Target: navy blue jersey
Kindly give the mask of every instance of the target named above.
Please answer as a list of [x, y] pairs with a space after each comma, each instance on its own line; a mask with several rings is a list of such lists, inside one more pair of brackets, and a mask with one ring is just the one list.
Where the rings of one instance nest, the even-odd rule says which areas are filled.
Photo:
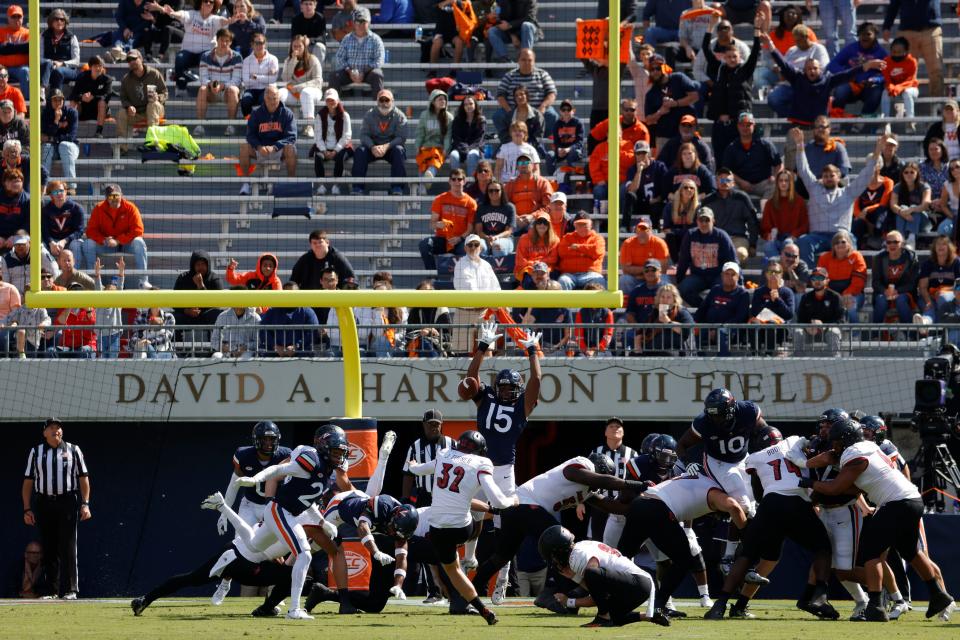
[[748, 445], [751, 437], [761, 417], [761, 409], [756, 403], [749, 401], [736, 401], [734, 412], [733, 425], [729, 430], [718, 428], [703, 412], [694, 419], [691, 427], [702, 440], [708, 456], [722, 462], [736, 463], [745, 459], [748, 454]]
[[[291, 449], [279, 445], [276, 450], [266, 462], [259, 457], [255, 446], [244, 446], [237, 449], [233, 457], [234, 470], [237, 475], [243, 477], [252, 477], [266, 467], [276, 465], [290, 456]], [[255, 504], [265, 504], [269, 499], [263, 495], [265, 482], [252, 487], [242, 487], [240, 496]]]
[[315, 503], [319, 502], [329, 483], [334, 478], [334, 469], [327, 461], [322, 459], [315, 448], [308, 446], [300, 446], [291, 453], [291, 459], [304, 471], [309, 474], [307, 477], [287, 476], [285, 480], [278, 488], [275, 500], [280, 506], [293, 515], [298, 515]]
[[477, 418], [477, 429], [485, 438], [487, 445], [487, 456], [495, 466], [510, 465], [515, 463], [516, 444], [527, 425], [527, 417], [525, 413], [525, 401], [523, 393], [513, 404], [503, 404], [498, 401], [496, 389], [484, 383], [474, 399], [478, 401]]
[[391, 496], [383, 494], [374, 497], [352, 494], [342, 499], [335, 505], [335, 498], [328, 507], [324, 514], [325, 518], [338, 526], [343, 523], [358, 527], [361, 521], [366, 522], [372, 532], [388, 535], [388, 527], [390, 516], [395, 509], [401, 507], [401, 503]]
[[627, 473], [627, 479], [642, 481], [649, 481], [656, 484], [678, 476], [683, 473], [683, 466], [678, 462], [665, 472], [660, 470], [652, 456], [645, 454], [641, 454], [629, 460], [626, 467]]
[[880, 450], [889, 458], [896, 463], [898, 469], [902, 472], [906, 466], [906, 462], [896, 446], [892, 441], [885, 439], [879, 446]]

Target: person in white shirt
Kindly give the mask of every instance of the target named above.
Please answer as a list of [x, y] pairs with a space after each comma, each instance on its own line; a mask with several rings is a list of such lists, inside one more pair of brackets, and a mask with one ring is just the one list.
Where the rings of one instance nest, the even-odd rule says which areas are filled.
[[894, 547], [905, 561], [909, 562], [928, 586], [930, 597], [926, 618], [938, 616], [947, 621], [954, 605], [953, 598], [938, 581], [934, 567], [926, 554], [918, 550], [919, 525], [923, 512], [923, 504], [917, 487], [905, 477], [875, 443], [863, 441], [862, 428], [855, 421], [848, 419], [835, 422], [831, 427], [829, 436], [834, 450], [821, 454], [828, 464], [839, 459], [840, 473], [831, 481], [817, 481], [810, 478], [802, 478], [799, 485], [828, 496], [844, 494], [856, 490], [862, 491], [877, 508], [860, 538], [869, 602], [864, 614], [864, 620], [886, 622], [889, 618], [880, 601], [883, 573], [883, 563], [890, 547]]
[[[236, 118], [240, 97], [240, 89], [243, 60], [239, 53], [231, 49], [234, 36], [229, 29], [223, 28], [216, 33], [216, 46], [203, 54], [200, 59], [200, 86], [197, 96], [197, 117], [201, 122], [205, 119], [209, 103], [221, 101], [225, 103], [228, 117], [232, 119]], [[204, 135], [205, 131], [202, 124], [198, 124], [193, 131], [193, 135]], [[235, 125], [228, 125], [224, 132], [228, 137], [235, 134]]]
[[242, 71], [242, 80], [244, 91], [240, 100], [241, 111], [244, 117], [249, 116], [253, 109], [263, 103], [263, 95], [266, 88], [277, 80], [280, 69], [279, 60], [267, 50], [267, 40], [264, 34], [256, 34], [253, 39], [253, 53], [243, 60]]
[[[344, 164], [347, 157], [353, 157], [354, 151], [351, 143], [352, 137], [352, 125], [351, 118], [340, 99], [336, 89], [328, 88], [324, 94], [324, 106], [318, 111], [314, 121], [314, 140], [315, 152], [314, 161], [315, 175], [320, 178], [325, 178], [325, 161], [334, 160], [334, 177], [341, 178], [344, 174]], [[340, 195], [341, 191], [339, 184], [334, 184], [329, 191], [333, 195]], [[318, 195], [324, 195], [328, 192], [326, 185], [320, 184], [317, 189]]]
[[[661, 611], [654, 608], [656, 586], [652, 577], [617, 550], [599, 542], [588, 540], [575, 543], [573, 534], [560, 525], [554, 525], [543, 532], [538, 539], [538, 550], [549, 566], [559, 571], [562, 575], [585, 588], [589, 592], [586, 597], [569, 598], [563, 593], [555, 593], [557, 601], [565, 601], [568, 608], [597, 606], [597, 617], [583, 627], [617, 627], [636, 622], [647, 621], [663, 626], [670, 626], [670, 620]], [[633, 610], [645, 602], [647, 606], [644, 614], [637, 613]]]
[[455, 290], [492, 291], [501, 289], [500, 283], [490, 264], [480, 256], [483, 250], [483, 241], [477, 234], [470, 234], [465, 239], [465, 256], [458, 261], [455, 268], [453, 281]]
[[312, 121], [304, 128], [304, 136], [311, 139], [315, 134], [313, 122], [316, 112], [316, 105], [323, 94], [323, 84], [321, 64], [315, 56], [308, 51], [309, 39], [304, 35], [295, 35], [291, 41], [287, 58], [283, 64], [280, 76], [280, 93], [281, 101], [288, 106], [300, 105], [302, 118]]
[[198, 65], [202, 55], [214, 46], [214, 35], [218, 30], [238, 21], [237, 17], [229, 18], [219, 15], [222, 0], [194, 0], [194, 10], [175, 11], [170, 5], [161, 5], [156, 2], [149, 2], [144, 5], [146, 11], [159, 12], [182, 23], [184, 35], [180, 50], [176, 53], [174, 74], [178, 91], [185, 90], [189, 81], [198, 79], [189, 69]]

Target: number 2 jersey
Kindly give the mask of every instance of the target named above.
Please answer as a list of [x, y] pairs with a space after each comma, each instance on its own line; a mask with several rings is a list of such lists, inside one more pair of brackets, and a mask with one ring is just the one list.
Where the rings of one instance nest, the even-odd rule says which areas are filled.
[[749, 401], [736, 401], [734, 409], [733, 425], [729, 430], [716, 426], [706, 414], [700, 413], [692, 422], [691, 429], [702, 439], [705, 451], [708, 456], [717, 460], [730, 463], [737, 463], [745, 459], [747, 455], [750, 438], [761, 419], [761, 409], [756, 403]]
[[[286, 477], [283, 483], [278, 487], [275, 499], [278, 504], [288, 512], [294, 515], [298, 515], [315, 503], [319, 503], [322, 495], [335, 482], [334, 467], [327, 461], [321, 458], [317, 450], [310, 446], [302, 445], [294, 449], [290, 455], [290, 461], [296, 463], [298, 468], [296, 473]], [[346, 470], [346, 459], [340, 469]]]
[[481, 489], [480, 475], [487, 474], [492, 477], [493, 465], [488, 458], [451, 449], [444, 449], [438, 453], [435, 461], [434, 486], [431, 510], [431, 526], [438, 528], [456, 528], [468, 526], [473, 522], [470, 512], [471, 501]]
[[[244, 446], [237, 449], [233, 457], [234, 473], [240, 477], [251, 477], [267, 467], [278, 464], [290, 456], [291, 449], [279, 445], [269, 459], [265, 461], [260, 458], [256, 446]], [[263, 495], [264, 487], [262, 483], [254, 487], [243, 487], [240, 495], [251, 503], [264, 504], [269, 500]]]
[[590, 471], [596, 471], [593, 464], [587, 457], [577, 456], [522, 484], [517, 490], [517, 495], [520, 504], [530, 504], [537, 505], [556, 514], [565, 509], [573, 507], [586, 501], [592, 494], [591, 489], [586, 485], [568, 480], [564, 475], [564, 470], [571, 467], [576, 468], [584, 468]]
[[525, 399], [523, 393], [513, 404], [504, 404], [499, 401], [496, 388], [484, 384], [473, 399], [477, 402], [477, 428], [486, 440], [488, 457], [495, 466], [514, 465], [516, 453], [516, 444], [527, 425], [527, 417], [525, 413]]
[[804, 459], [803, 447], [807, 440], [799, 436], [790, 436], [777, 444], [749, 455], [746, 459], [745, 464], [747, 471], [756, 475], [759, 479], [765, 494], [773, 493], [790, 496], [799, 496], [810, 502], [810, 491], [798, 486], [799, 479], [805, 475], [804, 471], [791, 460]]
[[855, 485], [865, 493], [870, 502], [878, 508], [889, 502], [901, 500], [919, 498], [920, 494], [916, 486], [904, 476], [895, 463], [873, 442], [864, 441], [854, 444], [843, 451], [840, 461], [841, 468], [857, 460], [866, 460], [867, 466], [855, 481]]

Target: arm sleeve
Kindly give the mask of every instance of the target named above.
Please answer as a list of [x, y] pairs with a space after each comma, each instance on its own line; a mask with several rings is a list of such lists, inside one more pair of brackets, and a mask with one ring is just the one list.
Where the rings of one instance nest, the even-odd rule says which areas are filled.
[[478, 471], [479, 477], [479, 481], [485, 492], [491, 505], [497, 508], [503, 509], [511, 506], [515, 503], [513, 497], [506, 497], [493, 480], [491, 473], [482, 469]]
[[310, 474], [293, 459], [288, 462], [270, 466], [253, 476], [253, 479], [257, 482], [264, 482], [271, 479], [283, 476], [292, 476], [302, 478], [308, 478]]
[[[812, 173], [809, 167], [804, 147], [800, 146], [797, 150], [796, 157], [796, 167], [797, 173], [811, 197], [816, 185], [816, 178]], [[870, 167], [869, 177], [873, 175], [873, 166]], [[859, 195], [863, 190], [862, 188], [855, 192]]]
[[882, 24], [882, 30], [890, 30], [896, 18], [900, 11], [900, 0], [889, 0]]
[[224, 503], [231, 508], [235, 501], [238, 491], [238, 487], [234, 483], [234, 481], [238, 476], [233, 472], [224, 493]]
[[415, 475], [421, 476], [434, 474], [436, 466], [435, 461], [429, 461], [427, 462], [406, 466], [404, 470]]

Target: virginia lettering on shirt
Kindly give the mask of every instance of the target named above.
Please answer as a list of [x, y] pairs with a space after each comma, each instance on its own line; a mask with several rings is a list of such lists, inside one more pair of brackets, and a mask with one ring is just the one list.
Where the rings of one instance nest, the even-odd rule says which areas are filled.
[[713, 268], [719, 266], [718, 255], [720, 246], [716, 243], [708, 243], [690, 242], [690, 248], [691, 260], [694, 265], [699, 268]]
[[282, 132], [282, 127], [280, 122], [276, 121], [269, 121], [260, 123], [259, 128], [259, 132], [262, 133], [273, 131], [278, 132]]

